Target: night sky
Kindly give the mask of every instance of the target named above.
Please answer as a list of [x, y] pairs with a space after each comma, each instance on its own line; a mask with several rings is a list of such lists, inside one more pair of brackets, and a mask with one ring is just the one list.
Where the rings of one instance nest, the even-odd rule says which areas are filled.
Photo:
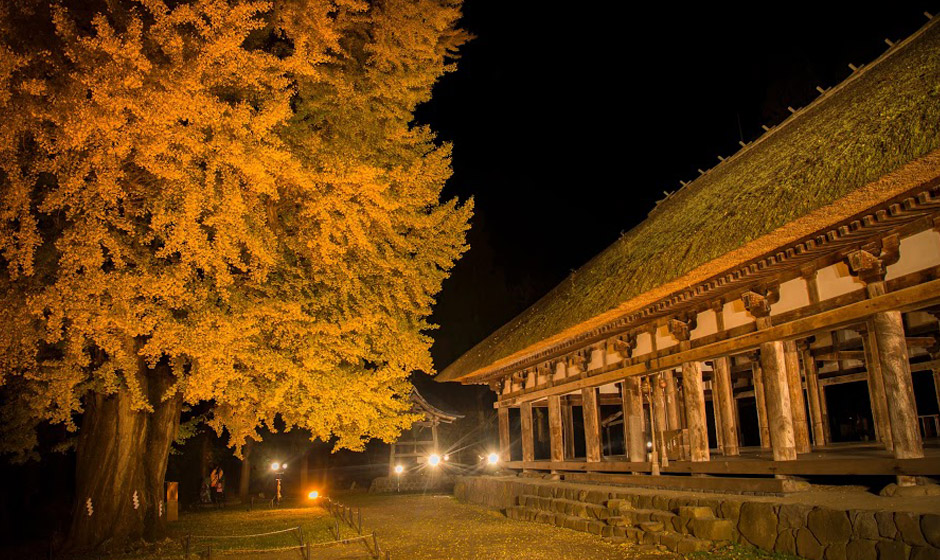
[[[692, 178], [738, 150], [738, 140], [750, 141], [761, 135], [761, 124], [773, 125], [817, 97], [816, 86], [831, 87], [850, 75], [849, 62], [858, 66], [873, 60], [887, 49], [884, 38], [899, 42], [927, 22], [923, 12], [938, 13], [938, 2], [824, 5], [789, 3], [742, 10], [703, 5], [679, 9], [675, 3], [651, 3], [639, 8], [626, 3], [570, 4], [557, 8], [546, 2], [465, 0], [463, 26], [478, 37], [463, 49], [458, 71], [445, 77], [435, 88], [433, 100], [419, 110], [418, 121], [430, 124], [443, 140], [454, 143], [454, 173], [445, 190], [445, 197], [474, 198], [476, 207], [469, 238], [470, 249], [444, 284], [432, 319], [440, 325], [432, 352], [438, 372], [527, 307], [645, 217], [658, 199]], [[460, 401], [453, 384], [443, 392]]]

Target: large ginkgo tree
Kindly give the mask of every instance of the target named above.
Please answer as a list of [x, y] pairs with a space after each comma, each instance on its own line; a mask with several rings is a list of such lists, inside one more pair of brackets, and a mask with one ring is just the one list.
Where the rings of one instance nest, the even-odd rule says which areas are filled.
[[371, 438], [393, 439], [415, 419], [408, 412], [409, 373], [432, 370], [427, 318], [443, 279], [464, 250], [471, 204], [440, 200], [450, 170], [450, 148], [412, 120], [415, 107], [430, 98], [432, 85], [452, 67], [452, 55], [468, 37], [455, 26], [461, 10], [457, 0], [278, 0], [272, 3], [231, 0], [18, 0], [0, 3], [0, 388], [2, 399], [0, 450], [25, 458], [35, 449], [37, 423], [61, 424], [78, 433], [75, 507], [69, 541], [73, 548], [89, 548], [157, 534], [164, 520], [163, 485], [170, 443], [175, 437], [184, 403], [213, 402], [212, 425], [237, 448], [277, 416], [341, 447], [359, 449]]

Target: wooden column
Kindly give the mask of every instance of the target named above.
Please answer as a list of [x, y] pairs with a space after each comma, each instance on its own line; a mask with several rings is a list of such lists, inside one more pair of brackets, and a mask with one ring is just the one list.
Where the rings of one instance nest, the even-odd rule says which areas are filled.
[[667, 415], [666, 411], [664, 391], [660, 386], [660, 381], [664, 380], [661, 373], [651, 376], [650, 381], [652, 388], [652, 398], [651, 409], [655, 417], [655, 428], [657, 432], [657, 441], [661, 441], [662, 434], [667, 428]]
[[[708, 461], [710, 457], [704, 391], [701, 362], [684, 362], [682, 368], [683, 394], [684, 398], [686, 423], [688, 430], [689, 458], [695, 462]], [[690, 333], [695, 327], [694, 315], [693, 317], [674, 318], [669, 321], [669, 329], [671, 333], [679, 342], [680, 351], [687, 350], [690, 346]]]
[[932, 371], [934, 386], [938, 404], [938, 410], [940, 410], [940, 369], [933, 369]]
[[888, 402], [886, 396], [880, 358], [878, 354], [878, 347], [870, 319], [860, 331], [863, 340], [870, 404], [875, 430], [876, 439], [882, 443], [887, 450], [893, 450], [893, 438], [890, 425], [890, 418], [888, 410]]
[[678, 398], [676, 386], [675, 375], [673, 370], [668, 370], [662, 373], [666, 382], [665, 395], [665, 399], [666, 421], [665, 425], [667, 430], [677, 430], [681, 428], [681, 424], [678, 403]]
[[[774, 460], [779, 461], [796, 460], [797, 456], [784, 351], [784, 344], [781, 340], [760, 344], [760, 359], [771, 444]], [[749, 312], [755, 317], [758, 331], [771, 327], [770, 308], [772, 300], [777, 297], [777, 293], [760, 294], [753, 292], [745, 292], [742, 297]]]
[[[898, 459], [919, 458], [924, 457], [923, 444], [919, 428], [908, 352], [902, 315], [898, 310], [874, 313], [869, 320], [871, 351], [880, 366], [886, 401], [894, 454]], [[899, 237], [895, 234], [850, 253], [847, 258], [850, 269], [866, 286], [866, 291], [869, 298], [877, 297], [886, 294], [885, 278], [888, 266], [899, 260]], [[898, 476], [898, 485], [912, 485], [917, 482], [914, 476]]]
[[691, 460], [697, 462], [708, 461], [710, 457], [706, 418], [706, 413], [701, 364], [697, 362], [685, 362], [682, 367], [683, 385], [685, 393], [686, 416], [688, 428], [690, 453]]
[[811, 451], [809, 428], [807, 419], [803, 388], [803, 384], [798, 351], [795, 341], [789, 340], [784, 342], [784, 347], [787, 379], [791, 408], [791, 414], [793, 423], [795, 442], [797, 453], [807, 453]]
[[[511, 460], [511, 439], [510, 430], [509, 411], [508, 407], [501, 406], [497, 410], [500, 453], [502, 462], [507, 462]], [[393, 460], [394, 462], [394, 453]]]
[[563, 439], [564, 447], [564, 457], [567, 459], [571, 459], [575, 457], [574, 433], [573, 410], [571, 405], [566, 402], [562, 404]]
[[763, 375], [761, 369], [759, 352], [751, 354], [752, 366], [752, 384], [754, 388], [755, 402], [757, 413], [761, 448], [766, 449], [771, 448], [768, 418], [763, 381]]
[[[733, 394], [731, 375], [731, 362], [729, 357], [721, 357], [714, 360], [714, 370], [712, 386], [713, 403], [716, 410], [716, 431], [721, 433], [721, 440], [722, 448], [724, 456], [736, 456], [740, 454], [734, 408], [736, 404]], [[720, 418], [720, 424], [717, 422]]]
[[643, 400], [641, 390], [641, 382], [639, 376], [627, 378], [622, 381], [622, 391], [623, 413], [626, 449], [630, 462], [646, 462], [646, 439], [643, 428]]
[[716, 436], [716, 447], [721, 454], [724, 454], [724, 449], [723, 436], [721, 426], [722, 421], [721, 416], [721, 411], [717, 401], [714, 377], [714, 369], [712, 373], [712, 378], [710, 382], [706, 382], [706, 388], [710, 387], [711, 395], [711, 399], [713, 406], [713, 411]]
[[594, 387], [582, 389], [582, 402], [585, 436], [586, 458], [587, 462], [597, 462], [601, 461], [602, 455], [602, 446], [600, 420], [600, 413], [598, 400], [598, 389]]
[[530, 402], [520, 404], [521, 428], [522, 454], [524, 462], [534, 461], [534, 442], [533, 421], [532, 406]]
[[806, 381], [806, 390], [809, 406], [810, 418], [810, 422], [814, 445], [819, 447], [828, 445], [828, 439], [823, 420], [823, 416], [821, 404], [821, 396], [818, 380], [818, 370], [816, 361], [812, 355], [810, 347], [808, 343], [803, 343], [801, 347], [803, 361]]
[[560, 395], [553, 395], [548, 397], [548, 418], [550, 442], [550, 456], [552, 462], [560, 462], [564, 461], [564, 451], [561, 398]]

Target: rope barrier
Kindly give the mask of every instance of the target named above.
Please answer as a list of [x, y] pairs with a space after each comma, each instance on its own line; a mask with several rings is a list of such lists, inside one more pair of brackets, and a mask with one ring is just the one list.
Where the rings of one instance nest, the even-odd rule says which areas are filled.
[[295, 527], [288, 529], [257, 534], [235, 535], [188, 535], [192, 539], [200, 538], [205, 539], [226, 539], [249, 538], [259, 537], [298, 531], [300, 527]]

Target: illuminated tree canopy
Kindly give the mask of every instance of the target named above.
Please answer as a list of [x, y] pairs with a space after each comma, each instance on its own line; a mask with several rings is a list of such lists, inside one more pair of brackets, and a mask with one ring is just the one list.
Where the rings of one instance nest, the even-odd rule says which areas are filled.
[[[412, 123], [415, 106], [429, 99], [434, 82], [453, 67], [451, 57], [468, 36], [455, 27], [461, 8], [455, 0], [391, 0], [369, 3], [352, 0], [293, 0], [273, 3], [218, 0], [167, 2], [156, 0], [46, 3], [35, 0], [0, 5], [0, 294], [0, 380], [4, 394], [2, 451], [24, 454], [35, 446], [34, 423], [45, 420], [79, 430], [79, 495], [83, 490], [82, 462], [111, 456], [88, 431], [111, 425], [111, 438], [149, 450], [173, 434], [182, 404], [214, 400], [213, 428], [228, 431], [235, 446], [276, 415], [324, 440], [336, 436], [338, 447], [360, 449], [369, 438], [391, 439], [410, 424], [407, 377], [413, 370], [432, 371], [428, 316], [442, 282], [464, 249], [471, 204], [439, 200], [450, 171], [450, 147], [436, 142], [432, 130]], [[132, 434], [110, 418], [122, 415], [140, 423]]]

